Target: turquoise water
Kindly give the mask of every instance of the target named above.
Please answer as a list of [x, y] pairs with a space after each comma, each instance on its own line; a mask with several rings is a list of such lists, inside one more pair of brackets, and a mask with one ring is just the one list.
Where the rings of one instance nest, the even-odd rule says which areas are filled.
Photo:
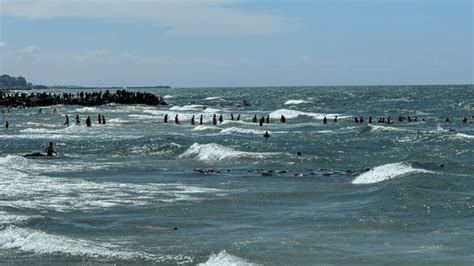
[[[159, 89], [152, 91], [164, 96], [169, 105], [164, 107], [109, 105], [100, 107], [56, 106], [57, 114], [52, 108], [13, 109], [0, 115], [0, 124], [8, 120], [11, 128], [0, 130], [0, 263], [57, 265], [70, 264], [203, 264], [208, 265], [245, 264], [286, 265], [331, 264], [409, 264], [424, 265], [441, 264], [472, 265], [474, 261], [474, 118], [474, 87], [460, 86], [246, 88]], [[51, 140], [59, 157], [53, 159], [25, 159], [21, 155], [43, 150]], [[82, 125], [63, 126], [65, 114], [82, 116]], [[255, 114], [259, 117], [270, 114], [271, 122], [260, 127], [250, 121]], [[204, 125], [190, 125], [190, 116], [204, 114]], [[398, 116], [417, 116], [417, 122], [398, 122]], [[224, 122], [213, 127], [212, 116], [223, 114]], [[391, 116], [393, 124], [376, 123], [379, 117]], [[107, 124], [97, 125], [98, 113], [106, 116]], [[364, 116], [364, 124], [355, 124], [352, 116]], [[231, 113], [241, 115], [242, 121], [229, 121]], [[92, 116], [92, 128], [85, 127], [85, 117]], [[181, 125], [173, 124], [175, 114], [179, 114]], [[288, 122], [282, 125], [278, 120], [283, 113]], [[166, 112], [170, 117], [168, 125], [162, 122]], [[265, 130], [270, 132], [271, 138], [262, 138]], [[367, 124], [368, 116], [373, 116], [373, 125]], [[205, 174], [196, 169], [213, 169]], [[328, 124], [321, 123], [324, 116], [328, 118]], [[251, 106], [242, 105], [245, 98]], [[470, 120], [462, 122], [464, 115]]]

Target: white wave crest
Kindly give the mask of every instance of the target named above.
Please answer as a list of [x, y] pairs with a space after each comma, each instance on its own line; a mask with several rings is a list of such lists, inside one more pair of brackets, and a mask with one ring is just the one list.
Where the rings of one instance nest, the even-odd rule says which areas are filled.
[[277, 153], [263, 153], [245, 152], [236, 150], [232, 148], [226, 147], [215, 143], [205, 144], [194, 143], [191, 147], [178, 157], [181, 158], [195, 158], [201, 161], [210, 162], [214, 161], [218, 161], [230, 159], [240, 159], [244, 158], [253, 159], [264, 159], [276, 154]]
[[407, 129], [398, 128], [387, 126], [377, 125], [369, 124], [368, 127], [370, 132], [375, 132], [392, 131], [400, 131], [398, 132], [405, 131], [411, 131]]
[[465, 138], [470, 139], [474, 139], [474, 135], [470, 135], [462, 133], [458, 133], [454, 135], [457, 139], [458, 138], [465, 139]]
[[[244, 134], [250, 134], [263, 135], [265, 132], [265, 130], [260, 130], [250, 129], [235, 127], [229, 127], [231, 128], [226, 128], [221, 130], [219, 133], [220, 134], [233, 134], [237, 133]], [[279, 131], [271, 132], [273, 131], [268, 131], [270, 134], [275, 133], [288, 133], [285, 131]]]
[[206, 107], [203, 105], [191, 105], [179, 106], [175, 105], [177, 106], [173, 106], [168, 110], [177, 111], [197, 111], [202, 110]]
[[221, 99], [221, 97], [208, 97], [203, 100], [214, 100]]
[[59, 235], [50, 234], [37, 230], [15, 227], [17, 226], [9, 226], [0, 231], [0, 249], [18, 249], [27, 252], [32, 252], [38, 254], [65, 254], [73, 256], [84, 256], [97, 259], [130, 260], [138, 259], [147, 260], [158, 262], [168, 261], [172, 261], [184, 263], [192, 262], [192, 258], [185, 256], [155, 255], [143, 252], [117, 250], [119, 247], [109, 244], [96, 242], [94, 241], [71, 238]]
[[213, 130], [220, 129], [214, 126], [207, 126], [203, 125], [199, 125], [193, 128], [194, 131], [202, 131]]
[[171, 95], [166, 95], [162, 97], [164, 98], [162, 99], [170, 99], [175, 97]]
[[308, 101], [304, 100], [289, 100], [285, 102], [284, 105], [295, 105], [304, 103], [308, 103]]
[[200, 266], [220, 266], [224, 265], [233, 266], [247, 266], [258, 265], [260, 264], [253, 263], [248, 261], [244, 259], [230, 254], [224, 250], [220, 252], [218, 253], [220, 254], [212, 254], [206, 262], [198, 264]]
[[340, 115], [336, 114], [329, 114], [319, 113], [305, 112], [296, 110], [284, 109], [281, 109], [274, 111], [269, 114], [271, 118], [275, 119], [279, 119], [283, 114], [287, 119], [290, 118], [295, 118], [301, 116], [305, 116], [312, 117], [316, 119], [322, 119], [325, 117], [329, 118], [328, 119], [332, 118], [337, 115], [338, 116]]
[[380, 166], [375, 167], [372, 169], [357, 176], [351, 183], [354, 184], [369, 184], [376, 183], [387, 180], [400, 177], [400, 176], [417, 173], [433, 173], [427, 170], [415, 168], [411, 166], [404, 163], [390, 163], [392, 164], [387, 164]]

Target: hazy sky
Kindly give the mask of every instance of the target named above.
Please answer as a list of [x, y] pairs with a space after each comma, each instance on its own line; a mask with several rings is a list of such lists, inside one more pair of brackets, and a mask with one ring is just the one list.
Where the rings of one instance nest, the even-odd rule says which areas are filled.
[[24, 75], [28, 81], [47, 85], [66, 84], [101, 86], [164, 85], [193, 87], [200, 86], [348, 85], [409, 84], [473, 84], [473, 17], [474, 9], [472, 0], [264, 0], [260, 1], [242, 0], [9, 0], [0, 0], [0, 72], [13, 75]]

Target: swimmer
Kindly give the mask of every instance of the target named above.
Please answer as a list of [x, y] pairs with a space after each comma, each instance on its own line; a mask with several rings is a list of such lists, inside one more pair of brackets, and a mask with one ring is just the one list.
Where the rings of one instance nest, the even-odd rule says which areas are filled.
[[325, 115], [323, 119], [323, 124], [326, 124], [327, 123], [327, 119]]
[[286, 119], [284, 115], [281, 115], [280, 122], [282, 123], [286, 123]]
[[254, 115], [253, 119], [252, 120], [253, 123], [257, 123], [257, 115]]
[[269, 138], [270, 136], [267, 130], [264, 135], [265, 138]]
[[86, 120], [86, 125], [87, 127], [91, 127], [91, 120], [89, 115]]
[[53, 142], [50, 142], [48, 147], [45, 150], [45, 151], [47, 154], [47, 156], [53, 156], [53, 152], [56, 156], [58, 154], [54, 151], [53, 146]]

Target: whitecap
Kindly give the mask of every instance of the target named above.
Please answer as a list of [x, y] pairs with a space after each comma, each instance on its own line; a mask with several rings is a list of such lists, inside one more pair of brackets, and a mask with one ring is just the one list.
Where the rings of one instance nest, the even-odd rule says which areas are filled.
[[166, 99], [170, 99], [175, 97], [171, 95], [170, 95], [166, 95], [161, 98]]
[[289, 100], [285, 102], [284, 105], [295, 105], [304, 103], [308, 103], [308, 101], [304, 100]]
[[397, 178], [401, 176], [418, 173], [434, 173], [427, 170], [415, 168], [410, 165], [404, 163], [398, 162], [400, 163], [392, 163], [379, 166], [375, 167], [372, 169], [357, 176], [351, 183], [354, 184], [369, 184], [376, 183], [387, 180]]
[[17, 227], [15, 226], [9, 226], [0, 231], [0, 249], [18, 249], [25, 252], [32, 252], [36, 254], [64, 254], [72, 256], [84, 257], [84, 256], [92, 258], [109, 260], [133, 260], [137, 259], [148, 260], [157, 262], [172, 261], [184, 263], [188, 263], [192, 262], [192, 258], [188, 256], [156, 255], [144, 252], [119, 250], [119, 247], [111, 244], [88, 240], [78, 239], [47, 233], [37, 230]]
[[208, 97], [203, 100], [214, 100], [221, 99], [221, 97], [217, 97], [219, 96], [215, 97]]
[[411, 130], [401, 128], [397, 128], [388, 126], [377, 125], [369, 124], [368, 127], [370, 132], [375, 132], [392, 131], [397, 131], [402, 132], [400, 131], [410, 132]]
[[206, 262], [198, 264], [200, 266], [219, 266], [224, 265], [235, 266], [245, 266], [260, 265], [255, 263], [247, 261], [247, 260], [242, 258], [228, 253], [224, 250], [216, 254], [211, 254], [209, 258]]
[[191, 105], [179, 106], [175, 105], [177, 106], [173, 106], [168, 110], [175, 111], [199, 111], [204, 109], [206, 107], [203, 105]]
[[474, 139], [474, 135], [470, 135], [462, 133], [457, 133], [454, 135], [456, 138], [465, 139]]
[[269, 114], [271, 118], [278, 119], [283, 115], [288, 119], [295, 118], [296, 118], [300, 116], [305, 116], [312, 117], [316, 119], [322, 119], [325, 117], [330, 118], [337, 116], [339, 116], [339, 114], [329, 114], [319, 113], [305, 112], [296, 110], [286, 109], [281, 109], [274, 111]]
[[[244, 134], [250, 134], [263, 135], [265, 132], [265, 130], [261, 130], [249, 129], [237, 127], [229, 127], [231, 128], [226, 128], [221, 130], [219, 133], [220, 134], [233, 134], [237, 133]], [[267, 131], [271, 134], [275, 133], [277, 134], [281, 134], [288, 133], [287, 131]]]
[[223, 146], [215, 143], [205, 144], [194, 143], [184, 153], [179, 156], [179, 158], [195, 158], [198, 160], [207, 162], [220, 161], [230, 159], [241, 159], [245, 158], [250, 159], [264, 159], [272, 156], [278, 153], [265, 153], [245, 152], [236, 150], [232, 148]]

